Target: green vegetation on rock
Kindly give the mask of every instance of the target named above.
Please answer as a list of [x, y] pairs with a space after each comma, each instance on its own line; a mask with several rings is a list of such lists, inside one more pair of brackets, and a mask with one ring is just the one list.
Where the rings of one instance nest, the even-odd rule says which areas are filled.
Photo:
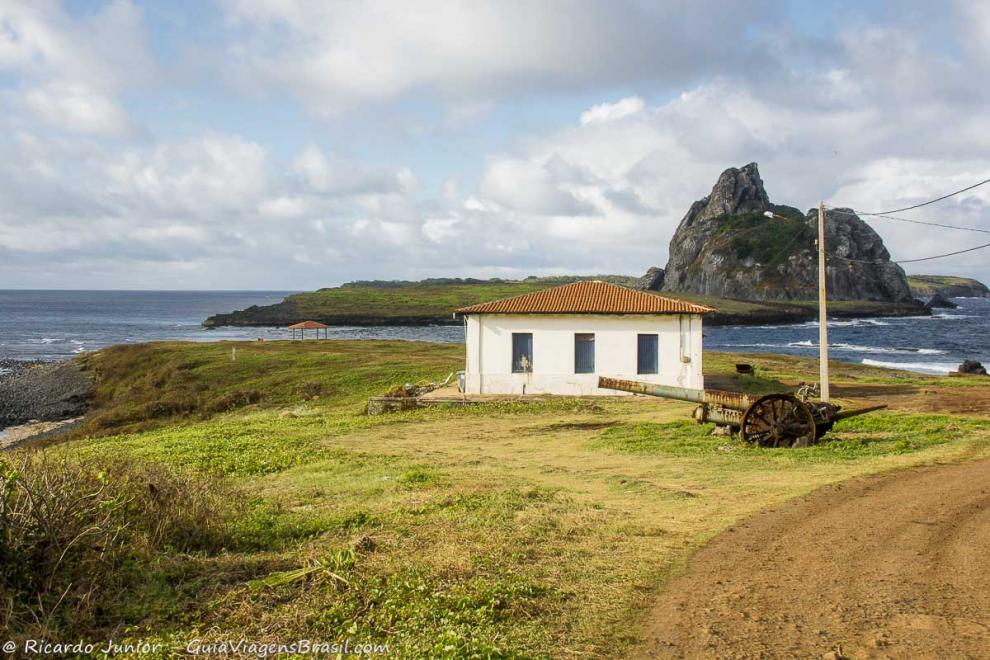
[[786, 207], [777, 207], [780, 218], [767, 218], [760, 212], [755, 211], [721, 218], [725, 228], [725, 234], [731, 244], [736, 258], [742, 261], [751, 259], [772, 272], [783, 261], [789, 258], [802, 249], [812, 249], [814, 245], [814, 230], [808, 225], [800, 211]]

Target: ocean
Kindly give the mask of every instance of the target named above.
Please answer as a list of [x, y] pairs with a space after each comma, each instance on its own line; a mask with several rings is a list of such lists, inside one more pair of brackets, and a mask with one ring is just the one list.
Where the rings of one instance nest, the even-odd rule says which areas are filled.
[[[260, 291], [54, 291], [0, 290], [0, 359], [41, 360], [62, 359], [110, 345], [161, 340], [205, 341], [264, 339], [268, 341], [289, 339], [291, 333], [281, 328], [202, 328], [201, 321], [213, 314], [278, 302], [291, 292]], [[829, 321], [831, 356], [836, 359], [942, 375], [956, 369], [963, 359], [977, 359], [990, 367], [990, 299], [956, 299], [957, 310], [940, 310], [932, 317], [839, 320]], [[744, 352], [767, 352], [817, 356], [818, 323], [784, 325], [705, 327], [705, 349]], [[393, 339], [463, 343], [463, 329], [459, 326], [404, 326], [348, 327], [332, 327], [329, 337], [343, 339]]]

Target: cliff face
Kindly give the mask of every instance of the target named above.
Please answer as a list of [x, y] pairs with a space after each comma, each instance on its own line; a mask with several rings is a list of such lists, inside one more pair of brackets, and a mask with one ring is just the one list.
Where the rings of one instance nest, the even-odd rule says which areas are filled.
[[[669, 260], [665, 270], [663, 291], [752, 300], [810, 300], [817, 297], [817, 209], [803, 214], [795, 208], [771, 203], [755, 162], [739, 169], [731, 168], [722, 173], [709, 195], [693, 204], [681, 222], [671, 242]], [[879, 235], [849, 209], [827, 210], [826, 219], [827, 280], [830, 299], [904, 302], [913, 300], [903, 270], [893, 263]], [[777, 217], [765, 217], [765, 211], [772, 211]]]

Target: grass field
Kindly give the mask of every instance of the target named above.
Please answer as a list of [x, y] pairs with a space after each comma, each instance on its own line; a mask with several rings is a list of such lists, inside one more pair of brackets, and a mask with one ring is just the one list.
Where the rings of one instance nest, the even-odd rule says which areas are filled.
[[[619, 657], [637, 642], [642, 616], [666, 579], [704, 541], [749, 514], [840, 479], [923, 463], [958, 460], [990, 453], [990, 418], [894, 410], [841, 422], [828, 444], [802, 450], [755, 450], [686, 420], [692, 405], [638, 397], [494, 402], [454, 409], [435, 408], [373, 417], [362, 415], [365, 398], [404, 382], [442, 378], [461, 364], [462, 347], [418, 342], [239, 343], [235, 362], [229, 344], [155, 344], [113, 349], [85, 358], [100, 383], [96, 408], [82, 434], [63, 447], [112, 468], [118, 458], [168, 465], [231, 493], [216, 514], [228, 527], [223, 550], [156, 553], [118, 597], [103, 602], [98, 624], [72, 634], [156, 639], [181, 646], [192, 637], [280, 641], [302, 638], [383, 642], [408, 657]], [[790, 356], [707, 355], [707, 370], [728, 374], [734, 361], [755, 362], [761, 379], [737, 382], [754, 391], [815, 378], [816, 363]], [[938, 379], [836, 363], [837, 387], [986, 388], [978, 378]]]

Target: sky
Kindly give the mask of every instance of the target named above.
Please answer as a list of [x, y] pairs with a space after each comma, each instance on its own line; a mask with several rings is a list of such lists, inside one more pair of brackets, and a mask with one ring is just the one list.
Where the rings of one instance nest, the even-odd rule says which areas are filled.
[[[0, 288], [307, 290], [353, 280], [612, 273], [637, 275], [666, 262], [668, 241], [692, 202], [706, 195], [722, 170], [756, 161], [772, 201], [808, 209], [819, 201], [869, 212], [907, 206], [990, 178], [990, 2], [731, 0], [608, 1], [420, 0], [415, 3], [311, 0], [180, 0], [171, 2], [0, 0]], [[931, 256], [987, 242], [985, 234], [871, 219], [895, 260]], [[904, 215], [911, 218], [990, 230], [990, 185]], [[966, 275], [990, 281], [990, 249], [904, 267], [909, 272]]]

